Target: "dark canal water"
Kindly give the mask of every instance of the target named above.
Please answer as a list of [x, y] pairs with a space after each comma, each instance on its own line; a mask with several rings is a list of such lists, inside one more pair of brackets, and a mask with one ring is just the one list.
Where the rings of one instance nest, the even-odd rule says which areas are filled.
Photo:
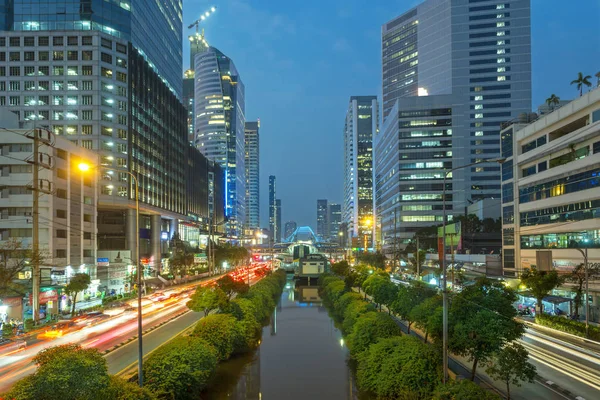
[[322, 303], [317, 291], [316, 281], [312, 286], [297, 286], [289, 276], [288, 281], [276, 309], [271, 317], [269, 325], [263, 328], [261, 345], [257, 351], [247, 356], [234, 359], [221, 364], [213, 385], [201, 398], [209, 400], [231, 399], [236, 400], [307, 400], [311, 399], [352, 400], [366, 398], [359, 395], [354, 383], [352, 373], [346, 362], [348, 352], [341, 335]]

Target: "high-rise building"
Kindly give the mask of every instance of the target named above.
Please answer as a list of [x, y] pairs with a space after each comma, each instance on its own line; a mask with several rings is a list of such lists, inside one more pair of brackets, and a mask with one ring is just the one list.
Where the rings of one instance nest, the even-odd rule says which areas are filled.
[[297, 223], [294, 221], [289, 221], [285, 223], [284, 234], [284, 238], [286, 239], [290, 237], [295, 231], [297, 228]]
[[194, 90], [194, 85], [195, 81], [194, 76], [194, 69], [186, 70], [184, 74], [183, 85], [183, 104], [186, 110], [187, 114], [187, 139], [189, 143], [194, 144], [195, 142], [195, 120], [194, 113], [195, 115], [194, 98], [195, 95]]
[[116, 3], [109, 7], [103, 2], [71, 0], [47, 2], [17, 0], [7, 1], [1, 0], [0, 5], [3, 17], [0, 21], [0, 45], [12, 48], [12, 56], [0, 68], [0, 85], [16, 91], [5, 105], [23, 121], [33, 121], [37, 126], [49, 129], [56, 136], [66, 135], [70, 141], [97, 153], [99, 158], [98, 248], [103, 251], [134, 249], [139, 235], [135, 228], [135, 210], [130, 206], [135, 197], [135, 187], [127, 172], [133, 173], [139, 180], [141, 254], [151, 268], [159, 272], [169, 239], [178, 229], [180, 220], [194, 222], [194, 217], [188, 217], [186, 167], [188, 154], [184, 107], [181, 103], [182, 88], [181, 65], [181, 2], [170, 0], [141, 7], [131, 7], [129, 2]]
[[349, 241], [358, 237], [362, 247], [366, 241], [368, 248], [372, 247], [371, 242], [373, 223], [373, 148], [372, 143], [374, 135], [378, 132], [378, 125], [379, 117], [377, 96], [351, 96], [345, 120], [344, 137], [344, 199], [342, 215], [342, 221], [346, 223]]
[[276, 213], [275, 211], [276, 218], [276, 222], [275, 227], [276, 225], [275, 234], [275, 242], [279, 244], [282, 240], [282, 203], [281, 199], [276, 199], [275, 204]]
[[328, 199], [317, 199], [317, 230], [316, 235], [321, 239], [327, 239], [329, 235], [328, 212]]
[[276, 178], [274, 175], [270, 175], [269, 178], [269, 228], [272, 242], [273, 240], [274, 242], [279, 234], [277, 230], [277, 219], [276, 196]]
[[[63, 0], [59, 2], [34, 0], [0, 0], [0, 8], [2, 12], [0, 20], [0, 31], [42, 32], [47, 31], [61, 32], [78, 31], [90, 33], [96, 31], [108, 34], [109, 37], [118, 38], [133, 45], [166, 85], [181, 99], [182, 91], [182, 2], [174, 0], [159, 2], [151, 2], [141, 7], [132, 6], [131, 2], [123, 1], [107, 6], [104, 2], [73, 0]], [[67, 38], [67, 46], [74, 45], [74, 38], [69, 45]], [[63, 46], [53, 42], [50, 46]], [[75, 61], [73, 56], [66, 61]], [[39, 46], [45, 47], [43, 41]], [[52, 49], [58, 51], [64, 49]]]
[[[499, 131], [501, 124], [531, 110], [530, 0], [520, 0], [467, 2], [458, 0], [427, 0], [382, 26], [382, 71], [384, 128], [374, 138], [374, 162], [376, 219], [384, 247], [399, 239], [404, 245], [419, 227], [434, 225], [440, 221], [442, 209], [443, 170], [500, 157]], [[500, 196], [500, 166], [491, 164], [455, 170], [449, 178], [446, 198], [448, 215], [461, 213], [470, 202]]]
[[225, 209], [228, 218], [227, 229], [229, 236], [240, 237], [243, 233], [243, 228], [246, 222], [245, 136], [244, 132], [245, 126], [245, 92], [242, 80], [232, 60], [214, 47], [210, 47], [204, 52], [195, 55], [195, 98], [194, 102], [195, 112], [195, 129], [196, 133], [195, 144], [200, 151], [209, 159], [219, 164], [224, 170], [226, 178]]
[[333, 242], [339, 242], [339, 237], [340, 227], [342, 220], [342, 209], [341, 204], [331, 203], [329, 205], [328, 217], [329, 227], [329, 240]]
[[246, 206], [246, 226], [251, 229], [257, 229], [260, 225], [260, 211], [259, 191], [260, 187], [259, 182], [259, 162], [260, 158], [259, 149], [259, 137], [260, 121], [245, 122], [245, 150]]

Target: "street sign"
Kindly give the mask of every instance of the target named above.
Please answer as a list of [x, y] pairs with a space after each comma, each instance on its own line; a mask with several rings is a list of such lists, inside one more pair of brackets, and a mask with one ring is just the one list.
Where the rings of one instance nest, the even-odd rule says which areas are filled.
[[109, 258], [97, 258], [97, 266], [109, 266]]

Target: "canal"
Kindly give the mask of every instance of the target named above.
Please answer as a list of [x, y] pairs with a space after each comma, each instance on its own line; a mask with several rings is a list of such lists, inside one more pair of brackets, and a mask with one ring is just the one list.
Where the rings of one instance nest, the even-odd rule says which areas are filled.
[[233, 359], [221, 364], [211, 387], [202, 395], [202, 399], [216, 400], [225, 399], [242, 400], [259, 399], [264, 400], [349, 399], [366, 399], [359, 395], [354, 383], [352, 371], [347, 364], [348, 351], [344, 343], [341, 332], [337, 329], [320, 299], [315, 281], [312, 286], [297, 284], [289, 277], [279, 302], [270, 319], [270, 324], [263, 328], [261, 344], [258, 350], [246, 356]]

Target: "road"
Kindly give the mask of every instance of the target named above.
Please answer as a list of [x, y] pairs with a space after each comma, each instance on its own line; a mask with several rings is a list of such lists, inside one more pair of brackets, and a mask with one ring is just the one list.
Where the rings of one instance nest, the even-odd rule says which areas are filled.
[[[105, 353], [110, 373], [117, 373], [137, 361], [138, 348], [137, 343], [137, 310], [117, 312], [117, 314], [103, 320], [93, 325], [80, 327], [75, 331], [51, 340], [39, 338], [28, 339], [28, 345], [26, 349], [15, 353], [0, 356], [0, 393], [7, 391], [17, 381], [34, 372], [37, 368], [31, 359], [40, 351], [53, 346], [75, 343], [87, 348], [94, 348]], [[218, 277], [174, 289], [164, 289], [165, 294], [172, 290], [175, 296], [167, 299], [152, 301], [145, 297], [143, 304], [143, 330], [148, 333], [143, 334], [143, 352], [147, 355], [170, 338], [192, 325], [202, 317], [201, 313], [191, 312], [185, 305], [193, 289], [199, 285], [205, 285], [212, 284]], [[252, 271], [250, 275], [251, 285], [260, 279]]]

